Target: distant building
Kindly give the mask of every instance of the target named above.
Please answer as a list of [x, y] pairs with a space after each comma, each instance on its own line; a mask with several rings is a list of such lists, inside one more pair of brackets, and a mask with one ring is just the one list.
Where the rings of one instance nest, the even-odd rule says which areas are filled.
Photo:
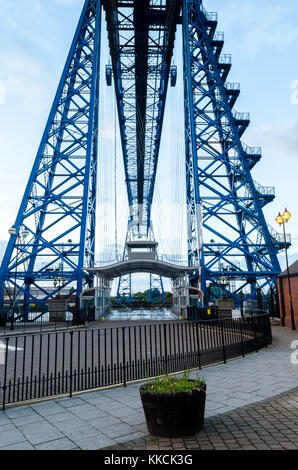
[[[290, 327], [292, 326], [291, 319], [290, 296], [289, 291], [287, 269], [280, 274], [278, 281], [278, 290], [280, 310], [281, 319], [284, 320], [285, 326]], [[291, 290], [295, 324], [297, 329], [298, 323], [298, 260], [289, 267], [289, 269]]]

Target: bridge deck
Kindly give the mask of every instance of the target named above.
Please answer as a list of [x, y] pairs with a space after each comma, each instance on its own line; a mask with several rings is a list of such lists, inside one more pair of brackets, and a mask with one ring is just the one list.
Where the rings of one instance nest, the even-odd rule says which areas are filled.
[[121, 277], [133, 273], [149, 273], [172, 279], [181, 277], [194, 271], [193, 267], [175, 265], [164, 261], [145, 259], [137, 259], [133, 260], [127, 260], [102, 267], [85, 268], [86, 271], [94, 275], [101, 275], [110, 279]]

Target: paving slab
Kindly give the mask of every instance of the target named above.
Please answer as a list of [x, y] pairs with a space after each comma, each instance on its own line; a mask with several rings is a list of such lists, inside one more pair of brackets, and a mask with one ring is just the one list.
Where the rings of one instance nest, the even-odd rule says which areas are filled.
[[34, 448], [28, 441], [24, 441], [19, 443], [10, 445], [4, 447], [0, 447], [0, 451], [21, 451], [34, 450]]
[[78, 449], [78, 447], [75, 443], [68, 439], [64, 437], [62, 438], [41, 444], [35, 446], [35, 449], [38, 450], [71, 450]]
[[53, 424], [66, 421], [71, 421], [74, 417], [73, 413], [69, 412], [70, 411], [65, 411], [65, 412], [51, 415], [47, 416], [46, 417], [47, 422]]
[[106, 417], [103, 417], [95, 419], [91, 419], [89, 422], [90, 426], [91, 425], [97, 429], [101, 430], [107, 427], [114, 425], [112, 426], [117, 426], [121, 424], [122, 424], [122, 420], [119, 419], [112, 416], [107, 415]]
[[86, 404], [86, 401], [80, 398], [76, 398], [64, 397], [66, 398], [56, 400], [56, 403], [61, 406], [65, 408], [73, 407]]
[[44, 417], [36, 413], [33, 413], [35, 414], [24, 416], [23, 416], [12, 419], [13, 424], [18, 427], [19, 426], [23, 425], [36, 423], [45, 421], [44, 420]]
[[63, 407], [54, 401], [45, 401], [47, 402], [43, 402], [31, 405], [31, 408], [41, 415], [46, 417], [52, 415], [65, 412], [65, 411], [64, 407]]
[[102, 432], [106, 435], [111, 438], [116, 438], [124, 436], [127, 436], [127, 440], [131, 439], [130, 438], [129, 436], [133, 434], [135, 432], [133, 427], [127, 424], [123, 423], [116, 426], [114, 425], [109, 426], [105, 426], [102, 430]]
[[54, 424], [63, 435], [71, 440], [75, 441], [77, 439], [86, 439], [97, 435], [99, 431], [93, 426], [81, 420], [74, 420], [70, 421], [66, 421]]
[[98, 432], [96, 435], [91, 436], [87, 438], [77, 437], [75, 441], [79, 449], [84, 450], [97, 450], [107, 446], [114, 445], [116, 441], [103, 434]]
[[[4, 415], [8, 417], [9, 419], [13, 419], [22, 417], [27, 416], [36, 416], [36, 413], [33, 407], [32, 405], [32, 407], [28, 405], [29, 406], [18, 406], [14, 408], [7, 409], [4, 413]], [[2, 416], [0, 413], [0, 417]]]
[[31, 423], [32, 424], [19, 425], [18, 428], [31, 444], [35, 445], [63, 437], [62, 433], [57, 430], [54, 426], [44, 420], [43, 422]]
[[14, 426], [9, 427], [5, 426], [0, 428], [0, 449], [6, 448], [6, 447], [26, 441], [30, 443], [22, 433]]

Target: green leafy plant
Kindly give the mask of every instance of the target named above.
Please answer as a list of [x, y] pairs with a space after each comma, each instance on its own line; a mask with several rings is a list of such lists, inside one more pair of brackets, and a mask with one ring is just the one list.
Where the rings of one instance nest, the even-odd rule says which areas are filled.
[[190, 379], [189, 372], [184, 372], [182, 376], [171, 376], [167, 375], [163, 377], [157, 377], [151, 382], [145, 385], [144, 389], [151, 392], [156, 393], [168, 393], [170, 394], [176, 392], [189, 392], [195, 389], [200, 389], [201, 391], [206, 384], [204, 377], [198, 376], [194, 379]]

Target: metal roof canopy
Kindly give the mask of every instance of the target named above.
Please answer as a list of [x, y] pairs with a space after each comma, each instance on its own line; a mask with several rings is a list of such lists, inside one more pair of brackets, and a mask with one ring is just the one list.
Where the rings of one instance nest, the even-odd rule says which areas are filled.
[[127, 260], [103, 267], [85, 268], [87, 272], [93, 275], [97, 275], [112, 279], [135, 273], [149, 273], [158, 275], [166, 278], [175, 279], [181, 277], [194, 271], [196, 269], [192, 267], [174, 265], [168, 262], [146, 259], [138, 259], [134, 260]]

